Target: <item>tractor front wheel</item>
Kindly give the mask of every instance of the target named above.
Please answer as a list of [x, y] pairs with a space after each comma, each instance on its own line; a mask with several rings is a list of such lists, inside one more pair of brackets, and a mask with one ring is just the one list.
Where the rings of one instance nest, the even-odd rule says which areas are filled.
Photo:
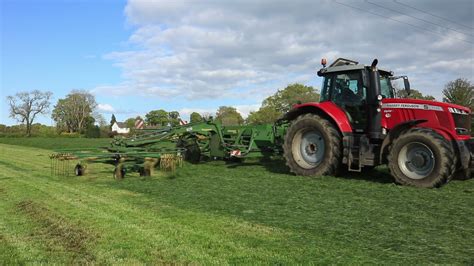
[[431, 129], [423, 128], [414, 128], [407, 131], [394, 140], [390, 150], [388, 159], [390, 171], [396, 182], [403, 185], [428, 188], [439, 187], [448, 182], [454, 173], [455, 167], [455, 154], [452, 146], [445, 138]]
[[292, 172], [298, 175], [310, 176], [327, 175], [333, 175], [337, 174], [341, 167], [342, 149], [341, 136], [337, 129], [327, 120], [315, 114], [308, 113], [300, 116], [292, 122], [285, 136], [285, 141], [283, 146], [286, 163]]

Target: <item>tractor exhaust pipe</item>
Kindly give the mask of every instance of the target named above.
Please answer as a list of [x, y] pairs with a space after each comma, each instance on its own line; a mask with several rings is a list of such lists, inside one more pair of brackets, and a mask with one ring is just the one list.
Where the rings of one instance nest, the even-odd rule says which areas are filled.
[[380, 80], [380, 76], [377, 68], [378, 60], [374, 59], [371, 65], [370, 70], [369, 76], [370, 80], [370, 88], [371, 88], [367, 94], [368, 98], [369, 110], [369, 128], [368, 132], [371, 139], [382, 139], [381, 114], [381, 104], [382, 96], [381, 98]]

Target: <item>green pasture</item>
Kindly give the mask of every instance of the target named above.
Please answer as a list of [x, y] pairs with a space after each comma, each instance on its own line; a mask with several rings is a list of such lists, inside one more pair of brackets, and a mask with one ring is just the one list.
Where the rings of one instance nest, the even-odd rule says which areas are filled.
[[401, 264], [405, 265], [426, 264], [474, 264], [474, 180], [454, 181], [439, 189], [419, 189], [394, 185], [385, 168], [377, 169], [367, 175], [350, 175], [346, 177], [327, 177], [309, 178], [290, 175], [280, 158], [270, 161], [247, 161], [240, 163], [213, 161], [195, 165], [187, 163], [173, 175], [155, 172], [152, 177], [141, 177], [132, 173], [120, 182], [112, 179], [112, 166], [99, 164], [91, 165], [89, 174], [81, 177], [51, 176], [49, 159], [50, 149], [107, 146], [108, 139], [21, 139], [0, 139], [0, 172], [0, 264], [63, 263], [95, 263], [99, 264], [122, 263], [261, 264]]
[[0, 138], [0, 144], [6, 144], [33, 147], [45, 149], [65, 149], [86, 148], [107, 147], [111, 141], [111, 138], [65, 138], [57, 137], [53, 138], [41, 137], [35, 137], [31, 138], [23, 137], [17, 138], [9, 137]]

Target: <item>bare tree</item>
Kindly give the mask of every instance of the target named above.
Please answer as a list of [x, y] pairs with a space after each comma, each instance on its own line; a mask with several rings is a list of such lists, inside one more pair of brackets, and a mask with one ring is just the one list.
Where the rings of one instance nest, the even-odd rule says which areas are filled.
[[37, 115], [47, 113], [50, 105], [50, 100], [52, 96], [52, 92], [42, 92], [38, 90], [35, 90], [30, 92], [20, 92], [12, 96], [8, 96], [7, 99], [10, 109], [10, 116], [20, 122], [26, 124], [26, 134], [28, 137], [31, 136], [31, 127]]
[[212, 118], [213, 116], [214, 115], [210, 112], [206, 112], [202, 113], [202, 119], [206, 121]]

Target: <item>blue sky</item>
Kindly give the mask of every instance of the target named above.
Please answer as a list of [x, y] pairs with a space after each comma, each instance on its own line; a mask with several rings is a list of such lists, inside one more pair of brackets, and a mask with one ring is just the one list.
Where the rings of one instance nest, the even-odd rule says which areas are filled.
[[[83, 89], [93, 93], [106, 120], [114, 113], [120, 121], [155, 109], [178, 110], [185, 119], [193, 111], [212, 113], [221, 105], [233, 105], [245, 116], [249, 111], [258, 109], [262, 100], [290, 83], [298, 82], [318, 88], [320, 81], [315, 74], [321, 57], [326, 57], [330, 62], [338, 57], [351, 58], [367, 64], [377, 57], [381, 66], [409, 76], [413, 87], [441, 99], [444, 83], [459, 77], [474, 80], [474, 39], [473, 2], [468, 0], [444, 1], [361, 1], [351, 0], [329, 1], [203, 1], [156, 1], [144, 0], [116, 1], [50, 1], [4, 0], [0, 2], [1, 44], [0, 85], [1, 93], [0, 124], [12, 124], [17, 123], [8, 117], [8, 107], [4, 97], [20, 91], [49, 90], [54, 93], [53, 105], [73, 89]], [[41, 123], [52, 124], [50, 115], [38, 118]]]
[[[94, 3], [95, 1], [72, 2], [50, 1], [2, 1], [1, 6], [1, 90], [2, 94], [0, 123], [10, 124], [15, 122], [8, 118], [8, 109], [3, 99], [8, 95], [12, 95], [19, 91], [26, 91], [36, 89], [53, 91], [54, 95], [53, 104], [59, 98], [63, 97], [72, 89], [88, 89], [102, 83], [118, 82], [120, 78], [120, 70], [111, 66], [110, 62], [102, 59], [102, 55], [114, 49], [121, 49], [132, 29], [124, 24], [124, 1], [110, 1]], [[41, 122], [51, 124], [49, 116], [41, 118]]]

